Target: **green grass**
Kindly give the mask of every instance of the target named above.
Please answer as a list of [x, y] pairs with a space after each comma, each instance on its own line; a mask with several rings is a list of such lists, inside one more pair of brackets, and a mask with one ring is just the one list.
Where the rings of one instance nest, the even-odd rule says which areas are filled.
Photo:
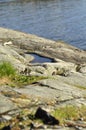
[[47, 77], [37, 76], [30, 76], [22, 75], [18, 73], [17, 72], [10, 62], [4, 62], [0, 64], [0, 85], [6, 84], [12, 87], [22, 87], [22, 86], [31, 84], [38, 81], [39, 80], [44, 79]]
[[53, 114], [58, 120], [59, 118], [60, 123], [63, 124], [68, 120], [73, 120], [71, 121], [77, 120], [81, 118], [83, 118], [86, 122], [86, 106], [83, 105], [80, 107], [70, 105], [68, 106], [63, 107], [56, 109], [53, 113]]
[[38, 81], [46, 78], [47, 77], [39, 76], [29, 76], [21, 75], [17, 75], [16, 74], [15, 79], [13, 79], [14, 84], [18, 87], [24, 87], [22, 86], [32, 84]]
[[0, 65], [0, 78], [6, 76], [11, 77], [12, 75], [12, 77], [16, 75], [16, 70], [15, 69], [10, 62], [2, 62]]

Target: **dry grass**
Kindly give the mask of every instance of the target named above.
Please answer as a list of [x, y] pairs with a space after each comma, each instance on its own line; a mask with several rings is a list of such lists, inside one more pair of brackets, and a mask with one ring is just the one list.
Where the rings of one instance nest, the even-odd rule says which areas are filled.
[[83, 105], [80, 107], [70, 105], [68, 106], [63, 107], [56, 109], [53, 113], [53, 115], [58, 119], [59, 119], [61, 124], [64, 124], [66, 120], [76, 121], [77, 120], [81, 118], [83, 118], [84, 121], [86, 121], [86, 106]]
[[10, 78], [8, 77], [3, 77], [1, 78], [0, 79], [0, 85], [7, 85], [12, 83]]

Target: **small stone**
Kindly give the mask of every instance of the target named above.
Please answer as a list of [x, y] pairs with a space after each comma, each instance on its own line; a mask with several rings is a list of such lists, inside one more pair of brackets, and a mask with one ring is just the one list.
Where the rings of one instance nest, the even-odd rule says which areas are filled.
[[41, 119], [44, 123], [44, 124], [53, 125], [59, 125], [59, 120], [58, 120], [47, 112], [40, 107], [39, 107], [36, 112], [35, 114], [35, 118]]
[[12, 117], [8, 115], [3, 115], [2, 118], [8, 121], [12, 119]]
[[25, 128], [23, 124], [22, 123], [21, 121], [19, 124], [19, 126], [22, 130], [23, 129]]

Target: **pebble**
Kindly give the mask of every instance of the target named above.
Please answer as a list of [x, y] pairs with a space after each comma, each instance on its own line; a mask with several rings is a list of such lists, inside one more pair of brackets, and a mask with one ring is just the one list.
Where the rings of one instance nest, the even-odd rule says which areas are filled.
[[12, 119], [12, 117], [8, 115], [2, 115], [2, 118], [8, 121]]

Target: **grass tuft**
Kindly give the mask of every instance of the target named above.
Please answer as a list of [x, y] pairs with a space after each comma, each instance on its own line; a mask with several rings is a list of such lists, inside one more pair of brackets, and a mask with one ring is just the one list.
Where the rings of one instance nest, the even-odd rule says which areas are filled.
[[53, 113], [53, 115], [58, 119], [59, 119], [61, 124], [65, 124], [66, 120], [70, 120], [74, 121], [79, 119], [83, 117], [84, 120], [86, 120], [86, 106], [83, 105], [80, 107], [70, 105], [68, 106], [63, 107], [56, 109]]
[[22, 75], [18, 73], [17, 72], [15, 68], [14, 68], [10, 62], [4, 62], [0, 64], [0, 85], [4, 85], [4, 84], [8, 85], [12, 87], [22, 87], [22, 86], [31, 84], [38, 81], [39, 80], [44, 79], [47, 77], [39, 76], [30, 76]]
[[20, 75], [16, 75], [14, 80], [14, 84], [15, 83], [17, 87], [24, 87], [22, 86], [32, 84], [38, 81], [46, 78], [47, 77], [39, 76], [30, 76]]
[[8, 76], [8, 77], [15, 76], [16, 72], [15, 68], [14, 68], [10, 62], [4, 62], [0, 63], [0, 78]]

